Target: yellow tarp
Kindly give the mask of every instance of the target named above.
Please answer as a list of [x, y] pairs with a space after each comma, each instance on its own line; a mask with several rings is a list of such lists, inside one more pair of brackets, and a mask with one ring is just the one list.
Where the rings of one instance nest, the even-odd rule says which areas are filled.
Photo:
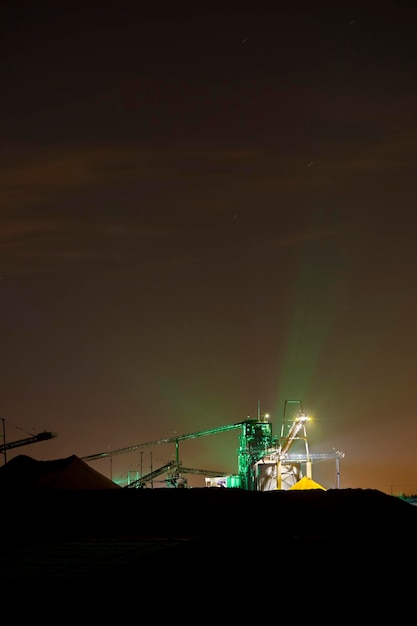
[[296, 483], [291, 487], [290, 486], [290, 490], [300, 490], [317, 489], [326, 490], [326, 489], [316, 482], [311, 479], [307, 477], [303, 477]]

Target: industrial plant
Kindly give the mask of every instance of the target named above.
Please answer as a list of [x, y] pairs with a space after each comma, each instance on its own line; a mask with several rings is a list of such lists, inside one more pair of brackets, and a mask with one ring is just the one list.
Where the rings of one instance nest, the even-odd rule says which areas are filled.
[[[288, 490], [294, 487], [303, 479], [313, 480], [313, 468], [314, 462], [333, 459], [335, 463], [335, 488], [340, 488], [340, 461], [344, 456], [343, 452], [337, 451], [327, 454], [315, 454], [310, 452], [308, 443], [307, 430], [308, 417], [303, 411], [301, 401], [286, 401], [280, 434], [274, 436], [268, 414], [261, 415], [259, 402], [257, 419], [249, 418], [242, 421], [213, 428], [148, 442], [82, 457], [83, 462], [91, 462], [102, 458], [167, 444], [175, 444], [175, 459], [145, 474], [138, 472], [129, 472], [126, 488], [138, 488], [153, 487], [156, 478], [166, 475], [164, 482], [167, 487], [178, 488], [187, 487], [187, 474], [197, 474], [205, 476], [205, 486], [210, 487], [237, 488], [252, 491]], [[180, 442], [201, 437], [227, 432], [234, 430], [240, 431], [236, 474], [228, 474], [223, 472], [183, 466], [180, 458]]]

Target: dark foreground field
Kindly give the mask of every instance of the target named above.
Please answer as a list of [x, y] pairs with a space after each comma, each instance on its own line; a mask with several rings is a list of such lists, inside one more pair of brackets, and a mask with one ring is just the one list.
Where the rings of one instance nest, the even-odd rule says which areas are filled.
[[17, 604], [20, 610], [36, 610], [57, 602], [67, 617], [73, 612], [126, 611], [127, 604], [141, 611], [150, 603], [161, 620], [177, 612], [175, 607], [181, 606], [182, 616], [190, 601], [204, 602], [203, 615], [228, 609], [241, 612], [242, 620], [248, 618], [246, 604], [262, 612], [278, 602], [281, 614], [306, 610], [312, 601], [328, 602], [333, 598], [345, 599], [347, 610], [353, 610], [359, 601], [369, 603], [378, 613], [382, 600], [408, 611], [414, 602], [417, 514], [417, 507], [395, 497], [372, 490], [327, 490], [253, 492], [215, 488], [203, 489], [86, 490], [3, 493], [1, 531], [3, 539], [0, 573], [1, 594], [5, 602]]

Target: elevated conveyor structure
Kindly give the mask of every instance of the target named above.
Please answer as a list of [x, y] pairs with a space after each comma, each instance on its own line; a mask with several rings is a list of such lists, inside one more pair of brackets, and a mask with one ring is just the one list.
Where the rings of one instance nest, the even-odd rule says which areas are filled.
[[146, 483], [154, 481], [153, 479], [166, 473], [167, 477], [166, 483], [170, 486], [179, 486], [184, 484], [183, 475], [187, 473], [200, 474], [210, 476], [225, 475], [225, 472], [215, 472], [211, 470], [196, 469], [183, 467], [180, 461], [179, 452], [179, 443], [183, 441], [234, 430], [238, 429], [242, 429], [244, 422], [239, 422], [205, 430], [188, 433], [137, 444], [126, 447], [94, 454], [88, 456], [82, 457], [83, 461], [87, 462], [147, 448], [154, 447], [165, 444], [175, 444], [175, 461], [172, 461], [129, 483], [126, 487], [131, 488], [144, 487]]
[[[336, 458], [337, 465], [344, 454], [340, 452], [327, 455], [310, 454], [307, 437], [306, 426], [309, 418], [303, 413], [300, 401], [288, 401], [285, 406], [280, 437], [274, 437], [268, 415], [261, 417], [258, 408], [258, 418], [246, 420], [213, 428], [136, 444], [131, 446], [106, 451], [82, 457], [82, 461], [89, 462], [103, 458], [167, 444], [175, 444], [175, 459], [146, 474], [140, 475], [126, 485], [129, 488], [141, 488], [163, 474], [167, 475], [165, 482], [168, 486], [186, 486], [185, 474], [200, 474], [206, 476], [206, 486], [231, 486], [256, 491], [289, 488], [303, 476], [303, 469], [308, 478], [312, 478], [312, 461]], [[238, 473], [231, 476], [224, 472], [191, 468], [183, 466], [180, 460], [179, 449], [180, 442], [229, 431], [240, 429], [238, 456]], [[291, 452], [297, 441], [302, 443], [302, 451]], [[295, 411], [293, 405], [298, 405]]]
[[45, 431], [29, 436], [23, 439], [7, 442], [6, 441], [5, 432], [3, 435], [4, 444], [0, 444], [0, 453], [2, 453], [4, 457], [4, 463], [8, 462], [7, 461], [7, 451], [19, 447], [21, 447], [48, 440], [57, 437], [57, 433], [48, 431]]

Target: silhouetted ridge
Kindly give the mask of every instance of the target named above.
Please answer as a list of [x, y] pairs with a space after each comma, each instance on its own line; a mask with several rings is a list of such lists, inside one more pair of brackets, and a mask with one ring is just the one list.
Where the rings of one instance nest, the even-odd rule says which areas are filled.
[[0, 468], [0, 489], [25, 491], [30, 490], [75, 490], [120, 489], [120, 487], [74, 455], [62, 459], [42, 461], [37, 460], [25, 455], [19, 455]]

